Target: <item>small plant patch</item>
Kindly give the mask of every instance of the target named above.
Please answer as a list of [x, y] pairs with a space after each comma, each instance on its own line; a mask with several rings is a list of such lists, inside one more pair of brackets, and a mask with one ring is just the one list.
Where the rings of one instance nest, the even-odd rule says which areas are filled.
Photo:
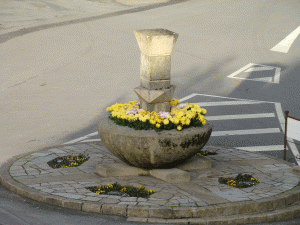
[[233, 187], [240, 188], [244, 188], [251, 187], [256, 184], [259, 183], [259, 180], [255, 178], [248, 174], [243, 175], [240, 173], [234, 178], [225, 178], [221, 177], [219, 178], [219, 182], [222, 184], [226, 184], [231, 186]]
[[201, 157], [209, 155], [215, 155], [218, 153], [214, 152], [208, 152], [206, 151], [204, 152], [201, 151], [194, 156], [196, 156]]
[[79, 156], [65, 156], [56, 158], [48, 162], [48, 165], [53, 168], [62, 168], [71, 167], [75, 167], [79, 166], [85, 162], [89, 159], [88, 155], [86, 156], [82, 154], [77, 155]]
[[142, 174], [137, 174], [140, 176], [151, 176], [148, 174], [140, 173]]
[[146, 190], [147, 188], [143, 186], [139, 186], [139, 188], [127, 185], [122, 186], [117, 183], [113, 183], [115, 184], [108, 184], [104, 186], [99, 186], [87, 187], [87, 189], [95, 193], [100, 194], [116, 195], [124, 197], [139, 197], [148, 198], [150, 195], [155, 193], [155, 190], [150, 190], [148, 191]]

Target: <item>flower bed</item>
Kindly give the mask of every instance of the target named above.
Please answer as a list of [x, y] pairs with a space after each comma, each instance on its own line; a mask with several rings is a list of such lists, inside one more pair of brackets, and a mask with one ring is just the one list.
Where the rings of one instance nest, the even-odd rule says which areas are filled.
[[196, 156], [201, 157], [209, 155], [215, 155], [218, 153], [214, 152], [206, 152], [208, 151], [204, 152], [201, 151], [194, 156]]
[[115, 184], [108, 184], [104, 186], [101, 186], [87, 187], [87, 189], [95, 193], [100, 194], [116, 195], [124, 197], [140, 197], [147, 198], [151, 195], [155, 193], [155, 190], [150, 190], [148, 191], [146, 190], [147, 188], [143, 186], [139, 186], [139, 188], [136, 188], [132, 186], [126, 185], [122, 186], [117, 183], [113, 183]]
[[112, 106], [107, 108], [107, 111], [111, 111], [109, 118], [113, 121], [118, 125], [123, 126], [127, 126], [136, 130], [154, 130], [157, 132], [164, 130], [176, 129], [179, 131], [191, 127], [201, 127], [207, 123], [204, 116], [207, 112], [206, 109], [202, 109], [196, 104], [192, 104], [186, 103], [181, 105], [179, 99], [172, 99], [170, 103], [171, 111], [169, 112], [147, 112], [144, 110], [139, 108], [140, 103], [136, 101], [132, 101], [128, 103], [122, 104], [117, 103]]
[[234, 178], [226, 178], [220, 177], [219, 180], [220, 183], [229, 185], [233, 187], [240, 188], [245, 188], [250, 187], [260, 182], [259, 181], [259, 180], [255, 178], [248, 174], [243, 175], [240, 173]]
[[77, 155], [79, 156], [69, 156], [59, 157], [48, 162], [47, 164], [51, 167], [55, 169], [56, 168], [76, 167], [79, 166], [85, 162], [89, 159], [89, 157], [82, 154]]

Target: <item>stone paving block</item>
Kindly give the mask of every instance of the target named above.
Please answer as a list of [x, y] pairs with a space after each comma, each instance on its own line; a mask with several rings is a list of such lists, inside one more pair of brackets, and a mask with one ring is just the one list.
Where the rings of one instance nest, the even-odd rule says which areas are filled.
[[268, 215], [267, 213], [263, 213], [261, 214], [257, 214], [247, 215], [247, 217], [245, 219], [245, 223], [264, 223], [268, 222]]
[[213, 217], [217, 215], [216, 212], [216, 208], [212, 206], [208, 206], [204, 207], [195, 207], [194, 209], [194, 206], [191, 210], [193, 214], [193, 218], [198, 218], [209, 217]]
[[272, 199], [273, 207], [274, 210], [285, 207], [286, 206], [285, 199], [286, 198], [275, 198], [277, 199]]
[[101, 209], [101, 213], [103, 214], [116, 215], [122, 216], [126, 216], [127, 207], [126, 205], [112, 204], [103, 204]]
[[63, 207], [67, 208], [81, 211], [82, 203], [83, 202], [71, 200], [67, 199], [68, 200], [63, 200], [62, 203], [62, 207]]
[[128, 216], [127, 221], [132, 222], [147, 222], [148, 219], [146, 218], [133, 217], [129, 217]]
[[295, 203], [293, 202], [297, 202], [300, 201], [300, 195], [299, 191], [292, 191], [288, 193], [286, 193], [285, 198], [286, 205], [289, 205]]
[[267, 200], [263, 199], [264, 200], [259, 200], [255, 202], [256, 206], [256, 211], [259, 212], [263, 212], [268, 211], [273, 209], [273, 202], [271, 200]]
[[294, 215], [294, 211], [290, 211], [290, 209], [281, 209], [277, 211], [277, 219], [280, 221], [289, 220], [293, 219]]
[[273, 212], [268, 212], [267, 215], [268, 221], [278, 221], [278, 216], [277, 212], [271, 211]]
[[109, 204], [117, 204], [121, 201], [117, 199], [112, 199], [104, 198], [102, 199], [98, 202]]
[[293, 207], [294, 211], [293, 219], [294, 217], [294, 219], [299, 218], [300, 218], [300, 202]]
[[144, 218], [148, 217], [149, 213], [149, 206], [143, 206], [137, 205], [139, 206], [128, 206], [127, 212], [127, 216], [130, 217], [144, 217]]
[[166, 218], [164, 219], [172, 218], [172, 210], [171, 208], [163, 207], [156, 207], [150, 206], [149, 211], [149, 217], [160, 218]]
[[48, 197], [45, 197], [45, 203], [59, 206], [63, 207], [62, 206], [62, 201], [64, 201], [60, 198], [50, 196], [52, 197], [50, 197], [46, 196]]
[[199, 218], [191, 218], [189, 219], [188, 220], [189, 224], [206, 225], [207, 225], [207, 223], [205, 219]]
[[119, 202], [118, 205], [136, 205], [139, 203], [135, 202]]
[[175, 219], [186, 218], [191, 218], [193, 215], [193, 213], [190, 207], [174, 207], [172, 208], [173, 214]]
[[155, 218], [148, 218], [148, 223], [156, 223], [154, 224], [159, 223], [164, 223], [164, 225], [167, 221], [167, 219]]
[[80, 199], [86, 197], [82, 195], [73, 194], [69, 193], [52, 193], [53, 195], [57, 195], [67, 198], [76, 199]]
[[186, 219], [167, 219], [166, 224], [188, 224], [188, 220]]
[[88, 212], [99, 213], [101, 212], [101, 204], [86, 202], [85, 204], [85, 201], [82, 205], [82, 211]]
[[190, 180], [190, 175], [188, 172], [175, 168], [171, 168], [173, 169], [156, 169], [150, 170], [150, 175], [157, 178], [165, 181], [171, 183], [182, 183], [189, 182]]

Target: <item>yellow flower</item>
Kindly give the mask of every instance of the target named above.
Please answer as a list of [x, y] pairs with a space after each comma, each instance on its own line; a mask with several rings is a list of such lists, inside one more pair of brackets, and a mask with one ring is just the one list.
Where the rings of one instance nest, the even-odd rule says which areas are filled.
[[150, 123], [154, 125], [155, 124], [157, 123], [155, 121], [151, 119], [150, 122]]
[[207, 113], [207, 110], [206, 109], [202, 109], [202, 113], [205, 114]]
[[166, 125], [169, 124], [169, 120], [168, 119], [164, 119], [163, 123]]
[[178, 130], [181, 130], [182, 128], [179, 124], [177, 127]]
[[189, 125], [190, 123], [190, 119], [187, 118], [185, 123], [187, 124], [185, 125]]
[[184, 116], [184, 112], [183, 111], [179, 111], [176, 116], [178, 119], [179, 119]]
[[158, 122], [156, 125], [157, 129], [158, 128], [161, 126]]
[[183, 117], [179, 119], [181, 120], [179, 121], [183, 124], [181, 125], [185, 125], [186, 121], [186, 119], [187, 118]]
[[206, 120], [205, 119], [202, 123], [204, 126], [206, 124]]
[[174, 123], [176, 126], [179, 122], [179, 119], [177, 118], [174, 119]]

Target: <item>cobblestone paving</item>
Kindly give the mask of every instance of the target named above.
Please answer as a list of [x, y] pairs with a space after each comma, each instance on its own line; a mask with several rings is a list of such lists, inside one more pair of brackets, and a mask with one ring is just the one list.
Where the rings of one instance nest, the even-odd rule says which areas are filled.
[[[233, 149], [225, 149], [212, 146], [207, 146], [202, 149], [205, 151], [216, 151], [218, 155], [210, 155], [205, 157], [211, 160], [213, 166], [211, 169], [190, 171], [191, 177], [191, 182], [182, 185], [172, 184], [163, 181], [150, 176], [134, 176], [105, 178], [95, 174], [95, 167], [97, 163], [105, 162], [109, 162], [113, 163], [122, 161], [112, 155], [99, 141], [99, 144], [91, 143], [52, 148], [29, 155], [18, 160], [11, 166], [9, 172], [14, 179], [27, 186], [49, 194], [77, 200], [116, 204], [135, 205], [166, 206], [183, 206], [187, 207], [204, 206], [215, 203], [210, 200], [214, 196], [216, 202], [221, 203], [249, 200], [255, 200], [278, 194], [291, 189], [299, 183], [299, 176], [292, 174], [292, 168], [286, 164], [280, 164], [273, 159], [259, 154]], [[99, 195], [88, 190], [87, 187], [110, 184], [117, 182], [122, 185], [131, 185], [137, 187], [141, 185], [147, 187], [147, 190], [155, 189], [156, 193], [147, 198], [126, 197], [109, 195]], [[234, 177], [239, 173], [249, 173], [258, 179], [260, 183], [252, 187], [242, 189], [238, 189], [218, 182], [218, 177]], [[79, 167], [53, 169], [46, 163], [58, 157], [70, 155], [76, 156], [81, 153], [90, 155], [90, 159]], [[194, 187], [193, 191], [188, 191], [185, 187]], [[211, 197], [209, 198], [200, 197], [206, 195]]]

